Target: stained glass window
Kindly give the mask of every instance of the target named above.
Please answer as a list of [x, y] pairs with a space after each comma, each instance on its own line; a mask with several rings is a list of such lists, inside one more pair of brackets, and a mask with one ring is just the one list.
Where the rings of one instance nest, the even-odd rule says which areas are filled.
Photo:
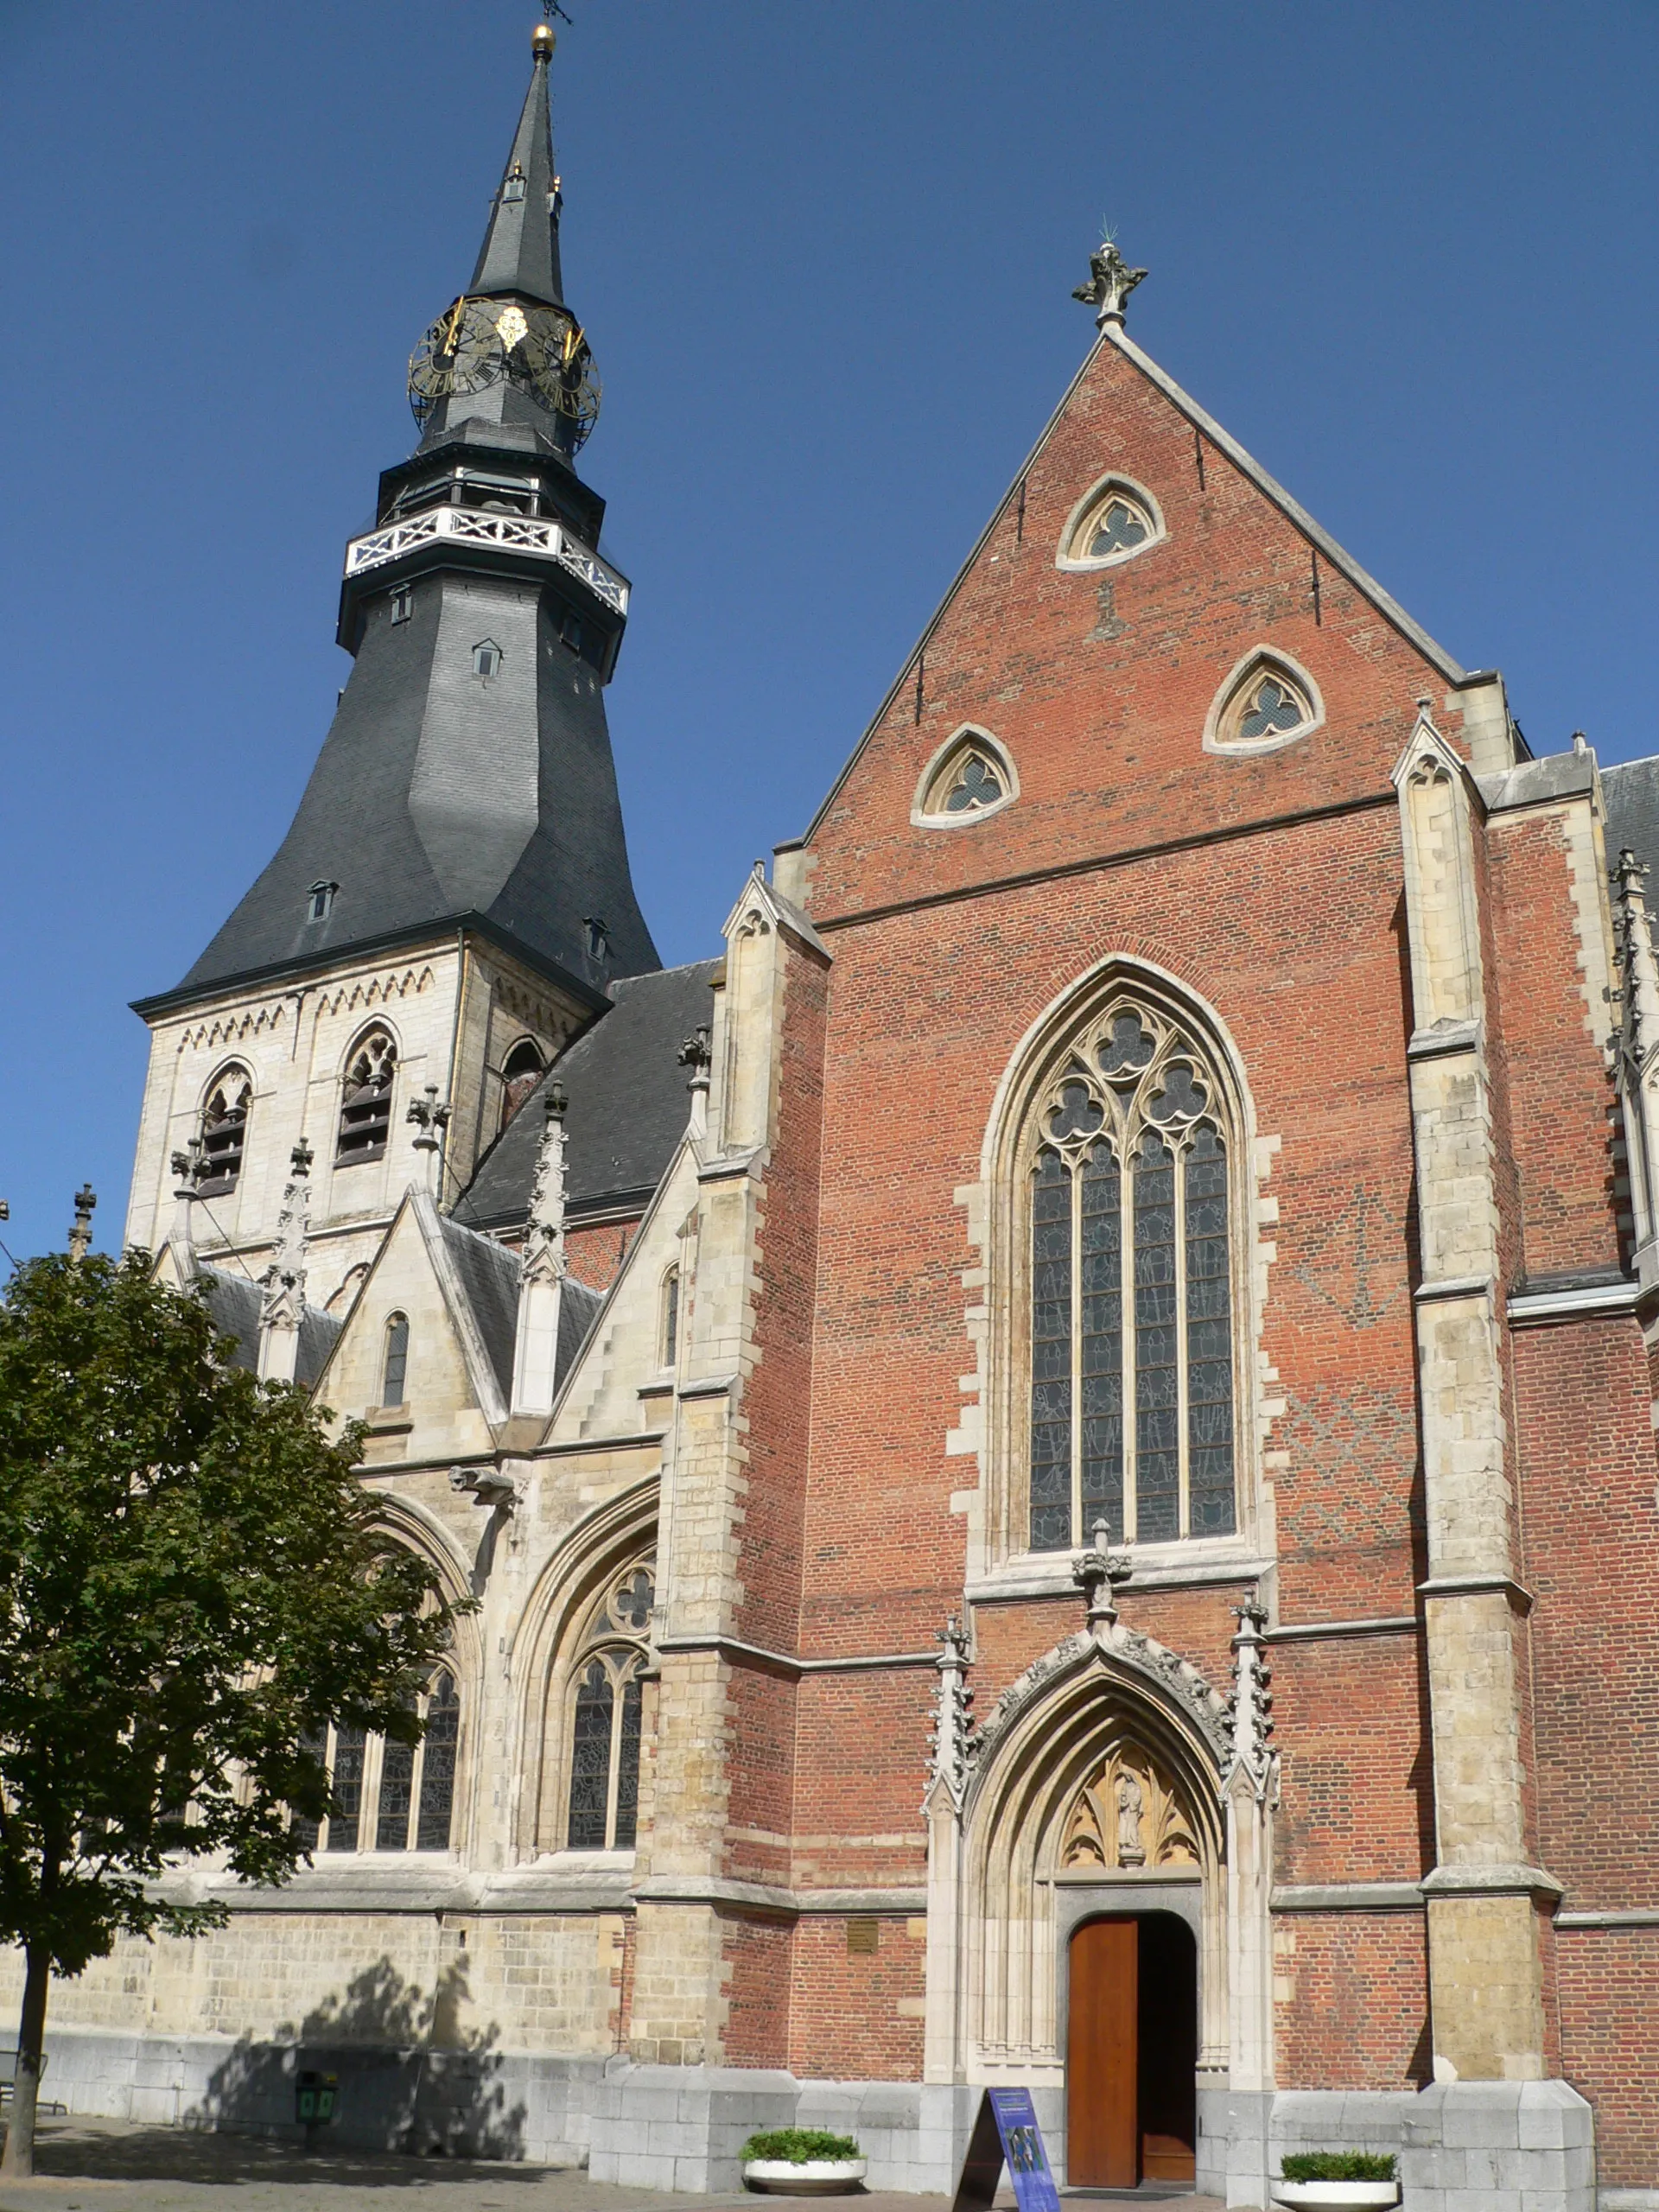
[[1230, 1155], [1220, 1114], [1221, 1087], [1192, 1041], [1161, 1011], [1117, 1006], [1086, 1034], [1038, 1103], [1029, 1185], [1030, 1324], [1029, 1542], [1034, 1550], [1080, 1547], [1103, 1521], [1110, 1541], [1148, 1542], [1230, 1533], [1236, 1525], [1235, 1331], [1230, 1236]]
[[1150, 534], [1147, 520], [1121, 498], [1114, 498], [1095, 523], [1088, 547], [1089, 556], [1096, 557], [1131, 549], [1145, 542]]
[[998, 802], [1003, 796], [1002, 784], [992, 766], [978, 753], [970, 753], [962, 763], [957, 776], [944, 798], [944, 811], [954, 814], [978, 810]]
[[362, 1727], [353, 1725], [337, 1729], [332, 1777], [333, 1803], [327, 1824], [326, 1847], [329, 1853], [357, 1850], [366, 1739]]
[[412, 1804], [416, 1746], [388, 1740], [383, 1745], [377, 1816], [376, 1847], [380, 1851], [402, 1851], [408, 1848], [410, 1818]]
[[421, 1777], [416, 1847], [419, 1851], [442, 1851], [449, 1847], [454, 1806], [459, 1736], [460, 1701], [454, 1681], [448, 1672], [439, 1674], [429, 1698], [426, 1731], [421, 1748]]
[[637, 1834], [644, 1697], [642, 1671], [657, 1597], [653, 1568], [648, 1559], [633, 1563], [607, 1584], [589, 1614], [577, 1651], [574, 1693], [569, 1706], [569, 1777], [563, 1838], [568, 1848], [632, 1850]]

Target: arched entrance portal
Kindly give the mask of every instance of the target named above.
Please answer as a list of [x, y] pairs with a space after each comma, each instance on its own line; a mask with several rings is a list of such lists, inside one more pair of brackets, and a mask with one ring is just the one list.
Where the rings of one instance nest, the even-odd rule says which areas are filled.
[[1156, 1912], [1093, 1917], [1075, 1929], [1069, 1945], [1066, 2062], [1068, 2183], [1074, 2187], [1135, 2188], [1144, 2179], [1191, 2186], [1195, 2178], [1198, 1998], [1197, 1952], [1191, 1929], [1173, 1913]]

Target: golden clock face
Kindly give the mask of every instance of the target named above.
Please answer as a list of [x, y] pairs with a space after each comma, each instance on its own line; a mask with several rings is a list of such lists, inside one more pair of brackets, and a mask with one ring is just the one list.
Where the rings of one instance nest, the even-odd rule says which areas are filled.
[[575, 446], [583, 442], [599, 412], [600, 388], [582, 332], [567, 309], [463, 296], [429, 327], [410, 361], [409, 393], [416, 419], [423, 425], [439, 402], [454, 395], [470, 396], [503, 377], [531, 392], [541, 404], [565, 417]]

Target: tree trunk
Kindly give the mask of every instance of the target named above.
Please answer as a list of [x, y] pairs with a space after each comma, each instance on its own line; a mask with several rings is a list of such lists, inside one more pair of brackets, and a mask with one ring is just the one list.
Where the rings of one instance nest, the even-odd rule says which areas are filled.
[[50, 1974], [50, 1956], [45, 1948], [30, 1946], [26, 1952], [26, 1974], [20, 2025], [16, 2077], [3, 2152], [0, 2158], [0, 2178], [25, 2178], [34, 2173], [34, 2145], [40, 2081], [43, 2063], [42, 2046]]

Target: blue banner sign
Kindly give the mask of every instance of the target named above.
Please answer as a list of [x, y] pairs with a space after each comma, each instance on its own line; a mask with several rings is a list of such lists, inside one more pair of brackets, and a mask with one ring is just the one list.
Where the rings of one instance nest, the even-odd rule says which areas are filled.
[[967, 2151], [952, 2212], [989, 2212], [1006, 2161], [1020, 2212], [1060, 2212], [1059, 2198], [1029, 2089], [995, 2088], [985, 2091]]

